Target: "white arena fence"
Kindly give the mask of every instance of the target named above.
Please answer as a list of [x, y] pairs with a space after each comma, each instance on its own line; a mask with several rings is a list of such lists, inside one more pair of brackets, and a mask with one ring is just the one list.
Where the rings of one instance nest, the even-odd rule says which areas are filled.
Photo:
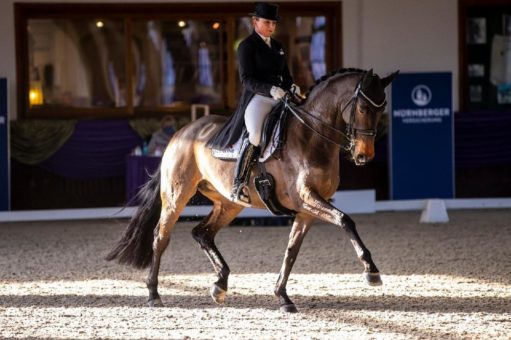
[[[423, 216], [431, 199], [375, 201], [375, 190], [356, 190], [354, 191], [338, 191], [334, 196], [334, 205], [349, 214], [364, 214], [387, 211], [423, 211]], [[97, 208], [50, 210], [14, 211], [0, 212], [0, 222], [44, 221], [53, 220], [107, 219], [112, 218], [130, 218], [138, 207], [111, 207], [109, 208]], [[474, 199], [447, 199], [441, 200], [446, 210], [459, 209], [478, 209], [511, 208], [511, 198], [478, 198]], [[205, 205], [188, 205], [180, 216], [184, 217], [199, 218], [207, 215], [212, 207]], [[240, 213], [239, 218], [268, 218], [275, 217], [268, 210], [247, 208]]]

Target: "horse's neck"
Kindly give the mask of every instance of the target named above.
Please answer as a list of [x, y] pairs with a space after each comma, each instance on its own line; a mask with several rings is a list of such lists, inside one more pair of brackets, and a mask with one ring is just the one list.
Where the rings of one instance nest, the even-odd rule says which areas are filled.
[[[340, 107], [345, 107], [349, 102], [359, 78], [359, 74], [344, 75], [342, 79], [333, 79], [315, 90], [301, 107], [299, 108], [316, 118], [308, 118], [309, 124], [304, 124], [294, 117], [291, 118], [288, 124], [287, 140], [303, 151], [302, 154], [321, 158], [330, 157], [334, 163], [338, 161], [340, 150], [340, 146], [335, 144], [321, 136], [333, 136], [331, 127], [344, 132], [346, 125], [340, 113]], [[337, 133], [338, 138], [332, 138], [339, 144], [343, 142], [342, 137]], [[316, 132], [311, 129], [312, 125]], [[324, 126], [328, 124], [331, 128]]]
[[293, 115], [289, 115], [286, 142], [287, 145], [298, 154], [302, 155], [302, 157], [314, 159], [315, 158], [322, 158], [327, 157], [335, 162], [335, 159], [339, 157], [340, 147], [328, 141], [316, 132], [312, 130], [310, 124], [309, 126], [303, 123]]
[[342, 118], [341, 109], [346, 107], [354, 93], [355, 89], [360, 77], [359, 73], [349, 73], [351, 74], [341, 75], [337, 78], [329, 80], [319, 88], [312, 92], [306, 102], [302, 105], [302, 109], [312, 115], [324, 122], [337, 129], [344, 129], [346, 125]]

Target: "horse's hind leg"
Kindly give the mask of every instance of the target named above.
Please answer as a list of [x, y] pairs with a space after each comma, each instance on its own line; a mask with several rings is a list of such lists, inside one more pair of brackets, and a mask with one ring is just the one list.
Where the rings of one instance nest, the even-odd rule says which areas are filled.
[[161, 257], [168, 245], [170, 240], [170, 235], [181, 212], [184, 208], [186, 204], [196, 192], [196, 185], [191, 184], [187, 187], [180, 185], [174, 185], [169, 195], [164, 190], [162, 193], [162, 208], [158, 227], [154, 230], [153, 256], [151, 266], [147, 277], [146, 284], [149, 291], [148, 305], [151, 307], [159, 307], [164, 306], [158, 292], [158, 277]]
[[378, 286], [382, 284], [379, 272], [372, 259], [371, 253], [364, 244], [358, 234], [354, 221], [348, 216], [333, 206], [312, 190], [307, 190], [308, 194], [304, 198], [303, 210], [311, 214], [324, 221], [340, 226], [349, 236], [359, 259], [363, 264], [365, 269], [364, 272], [367, 283], [372, 286]]
[[297, 214], [294, 221], [289, 237], [289, 240], [284, 259], [274, 293], [279, 300], [281, 310], [285, 312], [289, 312], [293, 313], [297, 312], [296, 306], [287, 295], [286, 287], [288, 278], [295, 262], [303, 240], [309, 229], [310, 225], [314, 219], [314, 217], [303, 214]]
[[217, 275], [218, 279], [212, 286], [210, 292], [213, 299], [216, 303], [220, 304], [224, 302], [225, 297], [228, 287], [228, 277], [230, 273], [230, 269], [216, 246], [214, 240], [215, 236], [219, 230], [230, 223], [239, 213], [243, 208], [224, 199], [214, 200], [213, 209], [207, 217], [198, 225], [192, 231], [192, 236], [199, 244], [210, 260]]

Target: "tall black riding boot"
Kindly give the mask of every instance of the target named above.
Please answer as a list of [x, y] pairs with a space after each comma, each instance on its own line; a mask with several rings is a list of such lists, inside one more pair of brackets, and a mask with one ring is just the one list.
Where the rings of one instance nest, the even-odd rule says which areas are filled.
[[259, 148], [250, 143], [247, 138], [244, 144], [239, 157], [236, 164], [235, 170], [235, 174], [233, 184], [233, 190], [231, 194], [231, 200], [234, 201], [241, 198], [240, 196], [242, 193], [243, 188], [247, 185], [249, 175], [252, 163], [259, 155]]

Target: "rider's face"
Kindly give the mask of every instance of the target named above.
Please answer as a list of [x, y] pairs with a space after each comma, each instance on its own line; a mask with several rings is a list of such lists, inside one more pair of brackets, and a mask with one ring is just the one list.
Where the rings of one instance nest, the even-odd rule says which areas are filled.
[[265, 37], [270, 37], [274, 32], [275, 31], [277, 22], [275, 21], [262, 18], [258, 18], [256, 16], [253, 20], [253, 24], [256, 32], [261, 35]]

